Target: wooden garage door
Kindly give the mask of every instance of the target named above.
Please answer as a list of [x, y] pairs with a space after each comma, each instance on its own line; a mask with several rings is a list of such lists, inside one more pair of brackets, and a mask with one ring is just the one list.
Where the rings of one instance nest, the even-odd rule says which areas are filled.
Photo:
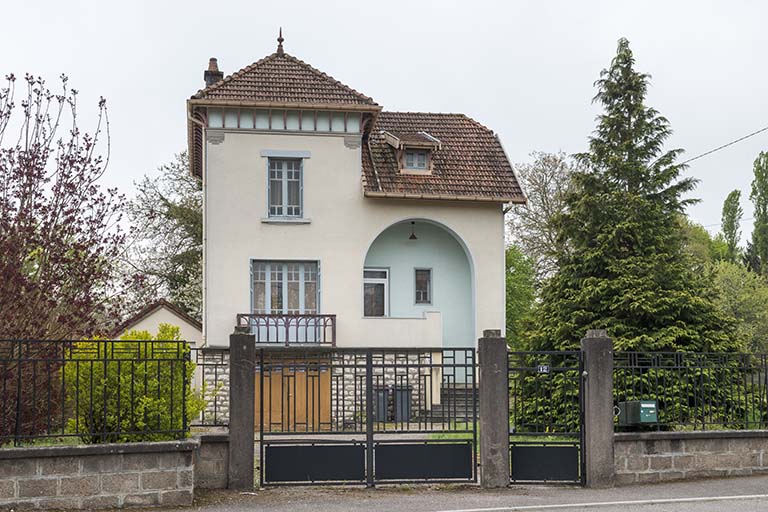
[[[258, 432], [261, 426], [261, 415], [263, 410], [264, 432], [276, 431], [287, 432], [309, 432], [330, 430], [331, 418], [331, 371], [327, 365], [303, 365], [286, 361], [282, 363], [271, 362], [263, 367], [264, 375], [256, 374], [255, 385], [255, 427]], [[264, 403], [262, 409], [260, 401], [262, 396], [262, 380], [264, 385], [263, 396]]]

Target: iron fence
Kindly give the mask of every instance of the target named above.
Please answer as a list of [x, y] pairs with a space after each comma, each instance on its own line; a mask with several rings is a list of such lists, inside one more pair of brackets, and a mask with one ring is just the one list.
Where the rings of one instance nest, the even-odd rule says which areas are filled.
[[[477, 452], [477, 383], [475, 349], [291, 349], [262, 349], [257, 352], [256, 373], [256, 420], [261, 463], [260, 480], [267, 484], [346, 483], [372, 485], [377, 482], [476, 481], [475, 463]], [[331, 466], [320, 462], [331, 457], [336, 462]]]
[[0, 340], [0, 445], [12, 442], [16, 445], [43, 438], [71, 439], [87, 443], [95, 443], [184, 438], [188, 431], [188, 392], [192, 369], [189, 349], [184, 341], [138, 341], [88, 340], [80, 341]]
[[[623, 402], [639, 400], [651, 400], [656, 402], [658, 421], [641, 427], [635, 426], [630, 428], [646, 428], [662, 430], [762, 429], [768, 427], [768, 355], [739, 353], [637, 352], [616, 352], [614, 356], [614, 395], [617, 406]], [[618, 415], [615, 426], [620, 429]]]
[[192, 420], [191, 427], [227, 427], [229, 423], [229, 349], [225, 347], [220, 348], [212, 347], [193, 348], [191, 350], [191, 357], [195, 364], [195, 372], [193, 384], [195, 390], [205, 402], [200, 414]]

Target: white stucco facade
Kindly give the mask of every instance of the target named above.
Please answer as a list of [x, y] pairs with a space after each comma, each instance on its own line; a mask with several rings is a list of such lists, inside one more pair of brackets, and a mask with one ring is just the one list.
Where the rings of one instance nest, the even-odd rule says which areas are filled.
[[[472, 345], [485, 329], [505, 329], [504, 217], [501, 203], [454, 201], [401, 200], [364, 197], [361, 185], [361, 142], [359, 137], [341, 134], [308, 134], [208, 129], [205, 146], [204, 185], [204, 339], [208, 346], [226, 346], [235, 325], [235, 314], [251, 312], [251, 260], [289, 260], [318, 262], [320, 271], [319, 313], [337, 315], [336, 337], [338, 346], [413, 347], [443, 346], [444, 326], [451, 328], [458, 322], [471, 325], [464, 347]], [[470, 305], [466, 318], [445, 320], [439, 303], [409, 317], [367, 318], [363, 317], [363, 270], [369, 249], [380, 234], [395, 224], [411, 220], [427, 222], [448, 232], [465, 252], [469, 268], [466, 303]], [[267, 155], [282, 153], [303, 157], [303, 223], [267, 223]], [[436, 286], [441, 275], [435, 274]], [[420, 261], [417, 266], [430, 266]]]
[[194, 325], [164, 305], [161, 305], [156, 308], [135, 322], [130, 324], [126, 327], [117, 335], [117, 339], [130, 331], [146, 331], [153, 335], [157, 334], [160, 324], [168, 324], [179, 327], [180, 331], [180, 339], [191, 343], [197, 347], [202, 346], [202, 333], [198, 325]]

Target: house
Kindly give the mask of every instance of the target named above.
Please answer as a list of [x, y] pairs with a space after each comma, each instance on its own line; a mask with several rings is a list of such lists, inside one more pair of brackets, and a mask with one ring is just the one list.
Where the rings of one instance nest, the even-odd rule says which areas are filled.
[[200, 322], [164, 298], [148, 304], [135, 314], [125, 320], [109, 334], [112, 339], [118, 339], [130, 331], [147, 331], [154, 335], [158, 332], [160, 324], [164, 323], [180, 327], [180, 339], [188, 342], [197, 347], [202, 346], [202, 326]]
[[526, 201], [497, 134], [464, 114], [385, 111], [377, 102], [284, 51], [282, 33], [275, 52], [225, 77], [214, 58], [204, 73], [205, 87], [187, 101], [189, 153], [192, 172], [204, 182], [204, 297], [203, 338], [208, 346], [225, 346], [236, 325], [249, 327], [259, 343], [329, 345], [344, 347], [472, 347], [484, 329], [505, 327], [504, 209], [508, 204]]

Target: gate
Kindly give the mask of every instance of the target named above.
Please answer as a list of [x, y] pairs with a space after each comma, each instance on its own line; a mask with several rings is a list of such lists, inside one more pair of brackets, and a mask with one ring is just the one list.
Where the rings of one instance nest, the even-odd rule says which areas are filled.
[[259, 480], [261, 485], [346, 484], [465, 482], [477, 482], [477, 399], [476, 358], [475, 349], [361, 349], [275, 347], [257, 349], [255, 370], [255, 423], [259, 448]]
[[510, 480], [514, 483], [552, 483], [556, 482], [584, 484], [583, 427], [584, 423], [583, 402], [583, 360], [581, 351], [542, 352], [509, 352], [508, 359], [510, 429]]

